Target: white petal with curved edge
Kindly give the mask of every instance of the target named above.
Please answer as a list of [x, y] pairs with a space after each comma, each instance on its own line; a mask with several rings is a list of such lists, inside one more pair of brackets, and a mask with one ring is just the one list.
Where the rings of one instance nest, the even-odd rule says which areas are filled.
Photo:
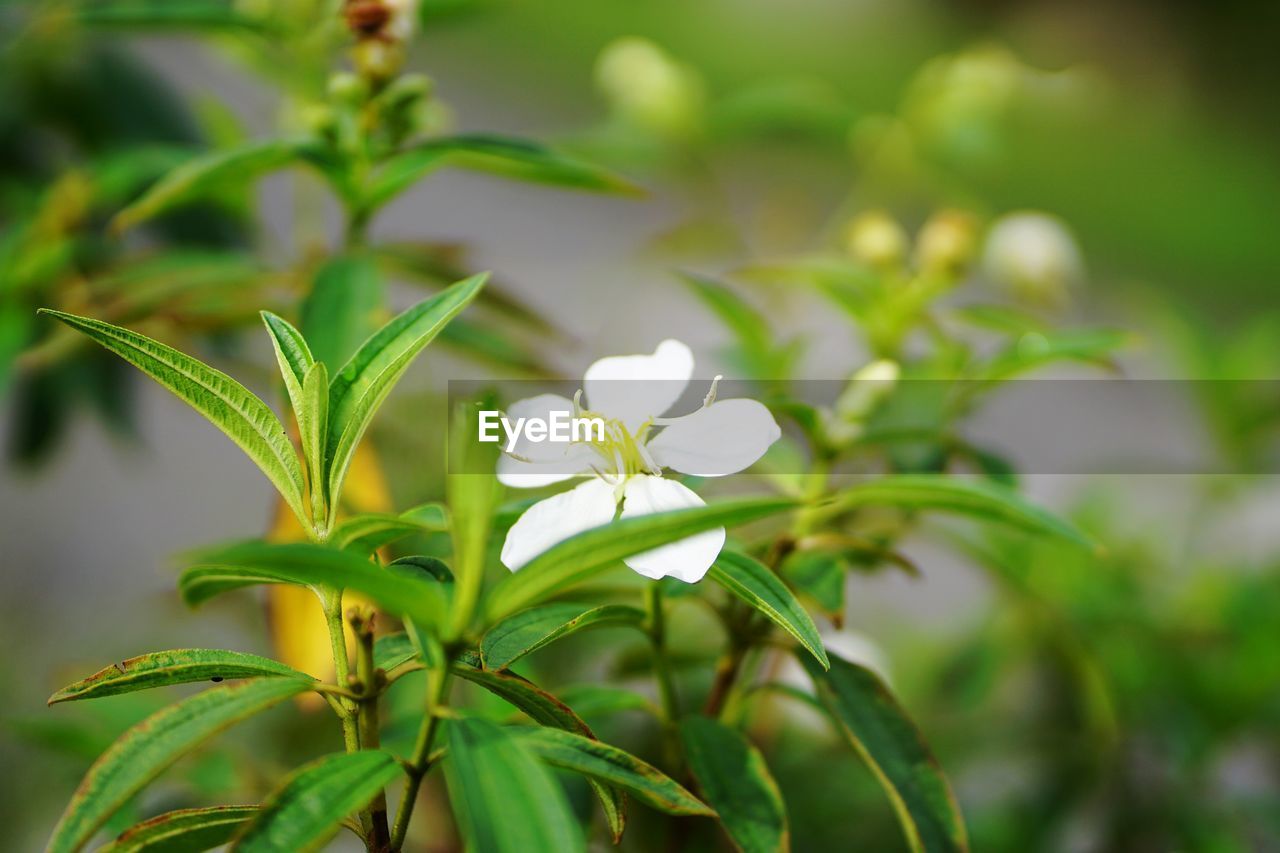
[[[561, 395], [547, 393], [519, 400], [506, 409], [505, 416], [514, 430], [520, 418], [526, 420], [534, 418], [549, 422], [554, 412], [568, 413], [566, 417], [572, 417], [573, 401]], [[535, 462], [558, 461], [564, 457], [566, 449], [572, 445], [566, 442], [555, 442], [547, 440], [536, 442], [529, 440], [522, 429], [511, 453]], [[502, 447], [506, 449], [508, 440], [505, 430], [500, 428]]]
[[544, 462], [527, 462], [504, 455], [499, 457], [496, 468], [498, 479], [503, 485], [514, 488], [537, 488], [581, 476], [592, 475], [591, 465], [600, 458], [587, 445], [566, 445], [567, 450], [562, 459]]
[[759, 402], [748, 399], [730, 399], [716, 402], [705, 408], [679, 419], [665, 427], [646, 447], [657, 464], [689, 475], [709, 477], [725, 476], [744, 470], [758, 460], [781, 435], [780, 429], [769, 410]]
[[[688, 583], [695, 583], [701, 580], [721, 551], [726, 537], [725, 529], [721, 527], [694, 535], [624, 559], [626, 565], [644, 576], [655, 579], [671, 576]], [[625, 498], [621, 515], [624, 519], [660, 512], [704, 506], [704, 502], [696, 493], [677, 482], [650, 475], [636, 475], [627, 481], [624, 491]]]
[[591, 409], [611, 418], [618, 418], [630, 429], [636, 428], [648, 418], [662, 415], [679, 399], [693, 374], [694, 362], [692, 351], [684, 344], [671, 338], [660, 343], [653, 354], [610, 357], [598, 360], [589, 367], [584, 376], [585, 397]]
[[509, 530], [501, 552], [501, 562], [512, 571], [518, 570], [544, 551], [580, 532], [611, 522], [616, 510], [614, 487], [600, 479], [594, 477], [568, 491], [542, 500], [527, 509]]

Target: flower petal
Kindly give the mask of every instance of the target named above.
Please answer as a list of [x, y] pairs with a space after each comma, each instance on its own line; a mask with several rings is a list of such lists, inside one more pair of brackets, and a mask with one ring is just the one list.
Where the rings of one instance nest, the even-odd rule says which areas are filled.
[[693, 374], [694, 362], [692, 351], [684, 344], [671, 338], [661, 342], [652, 355], [615, 356], [598, 360], [589, 367], [584, 376], [584, 392], [591, 409], [611, 418], [620, 419], [628, 428], [633, 430], [650, 417], [660, 416], [679, 399]]
[[594, 477], [570, 490], [542, 500], [528, 508], [509, 530], [501, 552], [500, 561], [512, 571], [516, 571], [546, 550], [580, 532], [611, 522], [617, 509], [613, 487], [599, 478]]
[[780, 428], [767, 408], [758, 402], [750, 399], [731, 399], [716, 402], [705, 408], [679, 419], [665, 427], [646, 447], [657, 464], [689, 475], [709, 477], [725, 476], [745, 469], [758, 460], [781, 435]]
[[[721, 527], [694, 535], [624, 559], [625, 564], [644, 576], [655, 579], [671, 576], [688, 583], [699, 582], [720, 553], [725, 541], [725, 529]], [[635, 475], [625, 485], [625, 499], [621, 515], [623, 519], [659, 512], [704, 506], [703, 500], [691, 490], [677, 482], [650, 475]]]
[[[532, 442], [522, 429], [511, 452], [507, 455], [507, 435], [501, 430], [500, 438], [504, 452], [497, 464], [498, 479], [505, 485], [518, 488], [536, 488], [590, 473], [590, 466], [597, 457], [590, 447], [584, 444], [553, 441]], [[514, 428], [519, 419], [538, 418], [549, 422], [553, 412], [573, 413], [573, 402], [566, 397], [548, 393], [517, 401], [507, 408], [505, 416]]]

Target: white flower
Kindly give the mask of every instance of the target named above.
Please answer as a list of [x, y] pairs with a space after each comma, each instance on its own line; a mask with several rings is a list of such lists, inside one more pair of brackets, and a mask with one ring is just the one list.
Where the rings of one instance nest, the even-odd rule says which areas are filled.
[[[546, 417], [552, 412], [571, 411], [584, 418], [598, 417], [606, 423], [603, 441], [534, 442], [521, 435], [511, 452], [499, 458], [498, 478], [508, 486], [531, 488], [585, 475], [591, 478], [574, 488], [534, 504], [510, 527], [500, 560], [513, 572], [550, 547], [587, 529], [610, 523], [619, 512], [622, 518], [705, 505], [701, 498], [683, 484], [661, 477], [663, 468], [694, 476], [715, 477], [736, 473], [752, 465], [781, 434], [768, 409], [752, 399], [715, 400], [714, 382], [701, 408], [683, 417], [660, 417], [682, 396], [694, 371], [691, 350], [680, 341], [664, 340], [652, 354], [604, 358], [591, 365], [584, 376], [584, 388], [574, 400], [548, 393], [516, 402], [507, 411], [508, 419]], [[650, 579], [672, 576], [691, 583], [700, 580], [717, 557], [725, 541], [725, 530], [718, 527], [624, 559], [626, 565]]]

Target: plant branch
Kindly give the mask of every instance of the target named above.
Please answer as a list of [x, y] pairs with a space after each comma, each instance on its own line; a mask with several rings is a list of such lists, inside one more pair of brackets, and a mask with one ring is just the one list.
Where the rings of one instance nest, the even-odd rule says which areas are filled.
[[[376, 750], [380, 745], [378, 712], [379, 676], [385, 679], [385, 674], [374, 667], [374, 614], [371, 608], [360, 607], [349, 610], [348, 619], [357, 640], [356, 675], [360, 685], [361, 697], [358, 701], [358, 727], [360, 743], [363, 749]], [[379, 853], [389, 852], [391, 842], [388, 824], [386, 793], [380, 789], [366, 810], [362, 812], [361, 822], [368, 825], [367, 843], [370, 850]]]
[[453, 653], [445, 655], [440, 667], [427, 669], [426, 706], [408, 768], [408, 780], [400, 800], [391, 836], [390, 847], [391, 851], [399, 851], [404, 842], [423, 778], [431, 766], [430, 754], [439, 728], [441, 717], [439, 712], [447, 706], [447, 694], [450, 681], [449, 662]]

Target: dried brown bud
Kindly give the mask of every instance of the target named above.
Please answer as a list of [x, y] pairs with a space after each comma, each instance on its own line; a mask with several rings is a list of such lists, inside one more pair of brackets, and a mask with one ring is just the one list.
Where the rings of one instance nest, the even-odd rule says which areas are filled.
[[344, 7], [344, 15], [348, 28], [362, 38], [377, 37], [392, 17], [392, 9], [381, 0], [348, 0]]

